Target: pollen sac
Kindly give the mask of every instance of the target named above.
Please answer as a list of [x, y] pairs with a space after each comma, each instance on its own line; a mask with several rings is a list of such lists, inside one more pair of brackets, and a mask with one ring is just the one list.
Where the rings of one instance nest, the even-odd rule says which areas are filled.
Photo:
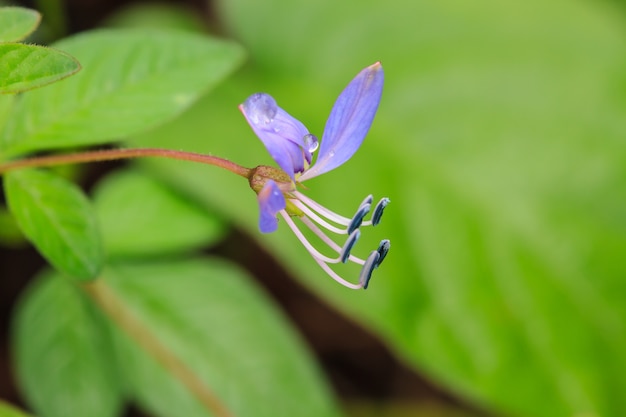
[[385, 239], [381, 241], [377, 250], [379, 257], [375, 265], [375, 268], [379, 268], [378, 267], [382, 262], [387, 255], [390, 249], [390, 241], [387, 239]]
[[372, 273], [379, 261], [380, 256], [379, 252], [375, 250], [371, 252], [364, 264], [361, 271], [359, 278], [359, 282], [363, 289], [367, 289], [371, 278]]
[[370, 195], [366, 197], [357, 210], [357, 211], [350, 222], [347, 228], [347, 232], [350, 234], [361, 226], [364, 218], [369, 212], [371, 208], [371, 204], [374, 198]]
[[256, 93], [247, 98], [243, 105], [243, 107], [248, 118], [252, 123], [259, 125], [266, 125], [272, 123], [277, 114], [278, 108], [276, 101], [269, 95], [264, 93]]
[[363, 200], [360, 206], [367, 205], [371, 205], [373, 201], [373, 196], [370, 194]]
[[359, 238], [361, 233], [359, 229], [356, 229], [350, 234], [343, 247], [340, 254], [340, 258], [342, 263], [346, 263], [349, 258], [352, 249]]
[[390, 203], [390, 199], [385, 197], [379, 201], [375, 207], [373, 212], [371, 221], [373, 226], [375, 226], [379, 224], [383, 214], [385, 207]]

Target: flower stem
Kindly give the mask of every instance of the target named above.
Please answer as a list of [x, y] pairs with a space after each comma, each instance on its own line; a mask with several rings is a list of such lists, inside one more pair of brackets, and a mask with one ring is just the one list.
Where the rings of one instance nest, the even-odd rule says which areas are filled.
[[107, 150], [89, 151], [71, 154], [45, 156], [28, 158], [9, 162], [0, 165], [0, 174], [17, 169], [32, 167], [43, 167], [68, 164], [106, 161], [135, 158], [148, 157], [159, 157], [189, 161], [207, 164], [217, 166], [230, 171], [245, 178], [249, 178], [251, 170], [235, 163], [215, 156], [181, 151], [153, 148], [133, 148], [131, 149], [113, 149]]
[[161, 364], [169, 373], [180, 381], [203, 405], [212, 414], [218, 417], [233, 417], [233, 415], [207, 385], [196, 374], [167, 347], [139, 320], [133, 314], [113, 290], [101, 279], [90, 282], [80, 286], [85, 292], [105, 314], [143, 349]]

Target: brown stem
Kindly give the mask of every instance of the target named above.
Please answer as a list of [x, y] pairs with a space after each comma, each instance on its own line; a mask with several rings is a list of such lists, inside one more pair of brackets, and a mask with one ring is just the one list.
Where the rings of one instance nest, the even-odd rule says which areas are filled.
[[157, 337], [132, 314], [111, 288], [106, 285], [103, 280], [99, 279], [82, 285], [81, 287], [112, 321], [113, 321], [147, 352], [153, 357], [176, 378], [213, 414], [218, 417], [233, 417], [233, 415], [198, 376], [170, 350], [160, 342]]
[[135, 148], [133, 149], [115, 149], [83, 152], [71, 154], [36, 157], [8, 162], [4, 164], [0, 164], [0, 174], [12, 170], [30, 167], [42, 167], [78, 163], [84, 163], [134, 158], [147, 157], [161, 157], [202, 163], [217, 166], [230, 171], [245, 178], [249, 178], [251, 170], [228, 160], [210, 155], [164, 149], [150, 148]]

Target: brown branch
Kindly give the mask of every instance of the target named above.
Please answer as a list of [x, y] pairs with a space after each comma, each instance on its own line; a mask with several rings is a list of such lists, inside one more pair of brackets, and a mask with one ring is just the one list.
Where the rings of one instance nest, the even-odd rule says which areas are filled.
[[157, 157], [175, 159], [202, 163], [217, 166], [230, 171], [245, 178], [249, 178], [251, 170], [235, 163], [215, 156], [174, 150], [153, 148], [134, 148], [132, 149], [115, 149], [83, 152], [71, 154], [64, 154], [29, 158], [8, 162], [0, 165], [0, 174], [12, 170], [30, 167], [42, 167], [78, 163], [85, 163], [144, 157]]

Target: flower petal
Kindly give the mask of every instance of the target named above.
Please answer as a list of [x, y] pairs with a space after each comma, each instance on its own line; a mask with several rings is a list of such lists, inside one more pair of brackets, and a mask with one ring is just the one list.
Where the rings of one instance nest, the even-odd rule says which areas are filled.
[[298, 179], [302, 181], [314, 177], [334, 169], [350, 159], [360, 146], [370, 127], [381, 99], [384, 77], [382, 65], [378, 62], [361, 71], [348, 85], [340, 95], [335, 103], [325, 126], [318, 157], [315, 164]]
[[305, 136], [310, 133], [301, 122], [291, 116], [277, 105], [276, 101], [269, 95], [264, 93], [257, 93], [249, 97], [239, 108], [256, 134], [261, 140], [272, 157], [276, 162], [293, 180], [295, 174], [303, 171], [305, 167], [305, 159], [309, 164], [311, 160], [311, 154], [305, 144]]
[[258, 200], [260, 213], [259, 224], [259, 228], [262, 233], [269, 233], [273, 232], [277, 229], [278, 223], [277, 217], [278, 212], [286, 208], [286, 201], [282, 193], [277, 185], [273, 180], [269, 180], [258, 194]]

